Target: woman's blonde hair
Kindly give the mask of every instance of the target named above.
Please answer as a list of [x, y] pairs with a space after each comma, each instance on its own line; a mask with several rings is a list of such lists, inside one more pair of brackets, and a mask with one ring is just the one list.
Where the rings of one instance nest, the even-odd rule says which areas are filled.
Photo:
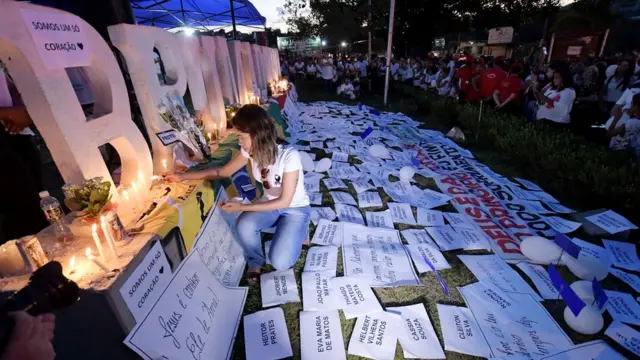
[[233, 127], [240, 132], [251, 135], [252, 145], [250, 152], [252, 158], [261, 170], [275, 163], [278, 149], [278, 133], [274, 119], [261, 107], [257, 105], [245, 105], [237, 111], [232, 120]]

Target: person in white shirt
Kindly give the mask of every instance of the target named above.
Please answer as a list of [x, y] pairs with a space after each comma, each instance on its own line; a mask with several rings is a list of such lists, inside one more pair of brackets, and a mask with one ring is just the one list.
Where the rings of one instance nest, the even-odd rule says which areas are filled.
[[576, 97], [576, 93], [572, 86], [572, 76], [568, 69], [555, 69], [552, 80], [552, 85], [543, 92], [537, 88], [538, 82], [534, 83], [533, 93], [537, 101], [541, 104], [538, 109], [536, 115], [536, 120], [543, 120], [553, 127], [561, 129], [568, 129], [571, 123], [570, 114]]
[[630, 148], [634, 151], [636, 157], [640, 157], [640, 93], [634, 95], [632, 98], [632, 107], [624, 111], [628, 116], [618, 122], [613, 130], [609, 131], [609, 135], [612, 137], [610, 141], [609, 147], [614, 150], [624, 150]]
[[626, 110], [630, 109], [632, 104], [632, 100], [634, 95], [640, 93], [640, 80], [636, 80], [633, 84], [630, 84], [629, 88], [624, 91], [613, 107], [611, 111], [611, 117], [604, 126], [609, 131], [613, 130], [617, 125], [618, 121], [625, 121], [628, 117], [628, 113]]
[[307, 80], [315, 80], [316, 76], [316, 65], [311, 61], [309, 61], [307, 65], [306, 70]]
[[337, 91], [337, 95], [340, 96], [348, 98], [352, 100], [356, 99], [355, 90], [353, 84], [352, 84], [350, 79], [346, 78], [345, 77], [342, 84], [338, 87]]
[[221, 203], [220, 208], [227, 213], [241, 213], [237, 221], [237, 229], [238, 241], [242, 248], [248, 265], [247, 280], [251, 283], [256, 283], [267, 258], [262, 249], [261, 231], [275, 225], [276, 229], [268, 256], [274, 268], [281, 270], [290, 269], [297, 261], [303, 245], [308, 238], [310, 215], [310, 201], [304, 187], [304, 177], [300, 155], [294, 147], [278, 144], [278, 134], [275, 122], [263, 108], [257, 105], [246, 105], [239, 109], [232, 120], [233, 130], [237, 135], [241, 151], [227, 164], [220, 168], [215, 168], [179, 174], [173, 174], [166, 177], [169, 181], [195, 180], [202, 179], [214, 180], [230, 177], [245, 166], [250, 166], [254, 178], [263, 185], [264, 195], [258, 202], [251, 204], [230, 201]]
[[295, 69], [295, 76], [296, 80], [300, 80], [304, 79], [305, 75], [305, 65], [304, 60], [303, 62], [301, 58], [298, 58], [294, 65]]
[[360, 77], [360, 79], [363, 80], [367, 78], [368, 74], [368, 72], [367, 74], [369, 64], [366, 58], [359, 63]]
[[329, 61], [325, 58], [326, 59], [322, 59], [321, 66], [321, 72], [322, 78], [325, 84], [325, 89], [330, 92], [333, 88], [333, 80], [335, 68]]
[[608, 113], [612, 110], [616, 102], [620, 98], [631, 82], [633, 75], [633, 70], [629, 61], [627, 60], [622, 60], [618, 66], [615, 66], [613, 73], [609, 76], [608, 75], [603, 88], [603, 101]]
[[400, 65], [397, 61], [393, 60], [392, 61], [392, 62], [390, 70], [391, 74], [390, 75], [394, 80], [398, 80], [399, 79], [399, 75]]

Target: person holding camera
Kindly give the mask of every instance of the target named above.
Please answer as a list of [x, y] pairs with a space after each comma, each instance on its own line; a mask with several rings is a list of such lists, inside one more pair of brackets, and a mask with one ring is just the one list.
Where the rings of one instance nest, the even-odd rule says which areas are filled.
[[52, 360], [56, 357], [51, 341], [54, 336], [55, 318], [53, 314], [44, 314], [36, 316], [32, 316], [22, 311], [8, 314], [12, 317], [14, 324], [9, 340], [0, 355], [0, 360]]

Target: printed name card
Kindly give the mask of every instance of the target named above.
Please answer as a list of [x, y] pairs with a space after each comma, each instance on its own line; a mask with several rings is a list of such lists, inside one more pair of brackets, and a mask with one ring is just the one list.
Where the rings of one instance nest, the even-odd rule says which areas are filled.
[[367, 192], [358, 193], [358, 197], [359, 207], [361, 208], [378, 207], [382, 207], [383, 205], [380, 195], [376, 192], [371, 192], [367, 191]]
[[387, 206], [391, 212], [392, 218], [394, 223], [412, 225], [416, 225], [416, 221], [412, 212], [411, 205], [404, 203], [388, 203]]
[[343, 180], [334, 178], [324, 178], [323, 181], [328, 190], [342, 189], [346, 189], [348, 188], [344, 182]]
[[425, 259], [429, 260], [436, 270], [450, 269], [451, 267], [441, 252], [434, 245], [423, 243], [419, 244], [411, 245], [405, 245], [405, 247], [409, 252], [412, 259], [419, 273], [423, 273], [432, 271], [431, 267], [429, 267]]
[[463, 215], [458, 213], [454, 213], [444, 212], [443, 215], [444, 216], [451, 227], [455, 228], [476, 229], [475, 225], [467, 221], [467, 217]]
[[390, 307], [386, 309], [389, 312], [399, 314], [402, 319], [405, 331], [399, 333], [398, 338], [403, 349], [404, 358], [441, 359], [446, 358], [430, 320], [423, 304], [417, 304], [413, 305], [400, 307]]
[[640, 332], [618, 321], [614, 321], [605, 332], [605, 336], [606, 335], [615, 341], [623, 347], [637, 356], [640, 356]]
[[352, 205], [357, 206], [357, 202], [355, 200], [349, 193], [332, 191], [330, 194], [331, 195], [333, 199], [335, 204], [341, 204]]
[[420, 225], [430, 227], [439, 226], [443, 226], [445, 225], [443, 213], [439, 211], [435, 210], [429, 210], [418, 206], [417, 211], [417, 224]]
[[335, 291], [331, 286], [331, 281], [335, 276], [335, 272], [327, 271], [319, 271], [317, 272], [303, 272], [301, 276], [302, 280], [303, 302], [303, 307], [305, 311], [314, 311], [339, 309], [339, 306], [336, 300]]
[[633, 288], [636, 292], [640, 292], [640, 277], [636, 275], [619, 270], [618, 269], [610, 268], [609, 273], [617, 277], [621, 280], [623, 281]]
[[364, 225], [365, 223], [361, 213], [356, 207], [343, 204], [335, 204], [335, 209], [338, 214], [338, 217], [341, 222], [345, 222], [359, 224]]
[[407, 243], [411, 245], [422, 244], [429, 244], [435, 247], [438, 247], [429, 236], [425, 230], [419, 229], [407, 229], [409, 230], [404, 230], [400, 232], [407, 242]]
[[481, 232], [475, 229], [471, 229], [462, 227], [457, 227], [459, 228], [454, 228], [454, 231], [461, 236], [465, 244], [463, 248], [465, 250], [491, 250], [491, 246], [486, 236]]
[[382, 308], [366, 280], [362, 278], [353, 276], [347, 276], [345, 277], [339, 277], [331, 279], [330, 285], [334, 294], [338, 308], [343, 310], [346, 318], [350, 319], [374, 312], [382, 312]]
[[400, 328], [401, 320], [398, 315], [382, 311], [358, 317], [349, 343], [348, 352], [351, 355], [356, 355], [372, 359], [385, 360], [393, 360], [395, 355], [396, 345]]
[[613, 265], [617, 267], [635, 271], [640, 271], [640, 259], [637, 257], [636, 244], [610, 240], [602, 240], [605, 247], [609, 254], [609, 257], [612, 261]]
[[388, 210], [378, 212], [366, 212], [366, 219], [368, 227], [386, 228], [393, 229], [394, 227], [391, 212]]
[[336, 222], [332, 222], [326, 219], [321, 219], [318, 223], [313, 237], [311, 242], [314, 244], [340, 247], [342, 244], [342, 223]]
[[338, 251], [337, 247], [329, 246], [315, 246], [308, 249], [304, 270], [305, 272], [310, 271], [332, 271], [335, 277], [337, 266], [337, 259]]
[[307, 192], [308, 195], [310, 200], [310, 204], [313, 205], [318, 205], [316, 206], [322, 205], [322, 193], [318, 192]]
[[311, 207], [311, 213], [310, 217], [312, 222], [317, 223], [321, 220], [324, 219], [331, 221], [335, 219], [336, 218], [336, 214], [331, 207]]
[[[247, 360], [275, 360], [293, 356], [291, 345], [283, 311], [280, 307], [257, 312], [244, 317], [244, 326], [245, 352]], [[207, 359], [213, 359], [212, 357]]]
[[487, 344], [473, 315], [469, 309], [461, 307], [447, 305], [437, 304], [440, 325], [446, 350], [474, 356], [488, 358], [492, 357], [491, 352]]
[[446, 225], [445, 226], [429, 227], [425, 229], [429, 234], [435, 241], [442, 251], [446, 251], [460, 249], [464, 248], [466, 244], [462, 237], [457, 233], [450, 226]]
[[263, 307], [267, 307], [294, 302], [300, 302], [297, 285], [296, 283], [293, 269], [287, 269], [289, 270], [278, 271], [262, 274], [260, 279], [262, 303]]
[[350, 181], [353, 186], [357, 194], [358, 193], [359, 194], [369, 190], [375, 189], [375, 185], [374, 187], [368, 180], [361, 180], [357, 181]]
[[337, 310], [332, 310], [328, 311], [315, 311], [311, 312], [307, 311], [300, 312], [300, 332], [301, 354], [303, 359], [308, 360], [346, 360], [346, 356], [341, 324], [339, 314]]
[[578, 222], [569, 221], [560, 217], [555, 216], [543, 217], [543, 220], [551, 226], [555, 230], [561, 233], [565, 234], [573, 232], [577, 230], [582, 224]]

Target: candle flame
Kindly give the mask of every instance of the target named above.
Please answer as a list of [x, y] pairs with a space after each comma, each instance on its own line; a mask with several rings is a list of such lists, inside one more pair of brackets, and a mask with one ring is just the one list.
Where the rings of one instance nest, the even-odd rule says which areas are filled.
[[100, 218], [101, 223], [104, 224], [105, 222], [105, 218], [106, 217], [102, 216]]
[[235, 111], [234, 113], [233, 111], [231, 114], [232, 117], [236, 115]]
[[[211, 132], [207, 133], [208, 138], [211, 139], [212, 138], [212, 134], [210, 133]], [[215, 125], [214, 126], [215, 128]]]
[[75, 265], [76, 259], [75, 255], [73, 256], [72, 256], [69, 262], [70, 270], [71, 271], [73, 271], [75, 269]]
[[85, 252], [86, 257], [90, 258], [91, 256], [91, 252], [92, 252], [90, 247], [88, 247]]
[[166, 169], [167, 165], [167, 161], [166, 159], [162, 159], [162, 164], [165, 169]]
[[129, 199], [128, 192], [127, 190], [123, 190], [123, 195], [126, 201], [130, 200]]
[[92, 231], [94, 234], [97, 230], [97, 224], [94, 223], [92, 226]]
[[218, 129], [217, 128], [217, 123], [214, 123], [213, 126], [214, 126], [214, 130]]

